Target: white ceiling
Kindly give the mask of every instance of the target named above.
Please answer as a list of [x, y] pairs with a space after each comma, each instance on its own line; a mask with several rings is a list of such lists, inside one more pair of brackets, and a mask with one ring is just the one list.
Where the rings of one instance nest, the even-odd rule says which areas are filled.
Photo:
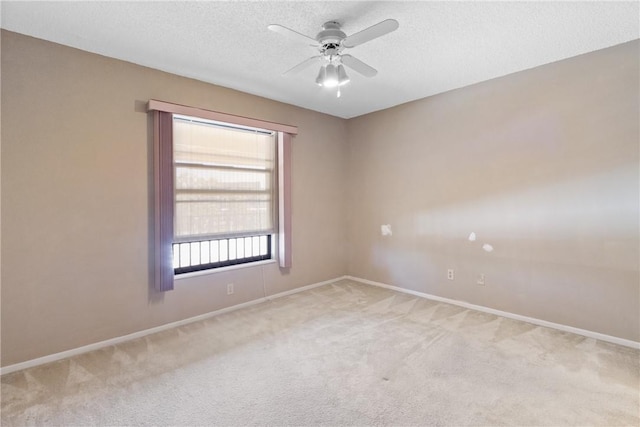
[[[380, 1], [350, 2], [334, 1], [124, 2], [1, 2], [1, 28], [70, 46], [345, 118], [353, 117], [511, 73], [639, 38], [639, 2], [432, 2]], [[314, 82], [318, 66], [292, 77], [282, 73], [317, 52], [313, 47], [302, 45], [266, 29], [268, 24], [278, 23], [314, 38], [324, 21], [337, 20], [343, 24], [343, 30], [349, 35], [388, 18], [396, 19], [401, 24], [397, 31], [346, 51], [379, 70], [377, 77], [366, 78], [348, 70], [351, 80], [343, 89], [341, 98], [336, 98], [335, 91], [318, 87]]]

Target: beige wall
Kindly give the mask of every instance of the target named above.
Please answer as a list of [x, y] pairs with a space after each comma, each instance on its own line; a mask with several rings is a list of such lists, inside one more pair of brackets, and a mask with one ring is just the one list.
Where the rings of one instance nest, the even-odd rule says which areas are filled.
[[[346, 275], [346, 189], [346, 123], [341, 119], [66, 47], [2, 31], [2, 307], [2, 366], [8, 365], [157, 326], [264, 296], [263, 277], [267, 295]], [[149, 292], [148, 265], [150, 217], [149, 166], [151, 149], [148, 117], [143, 105], [152, 98], [299, 126], [299, 134], [293, 141], [293, 268], [283, 273], [275, 264], [213, 274], [176, 282], [176, 289], [161, 296]], [[235, 283], [235, 295], [226, 296], [226, 283]]]
[[[346, 274], [639, 341], [638, 118], [638, 41], [457, 90], [348, 121], [4, 31], [2, 35], [2, 274], [2, 366], [8, 365], [175, 321], [264, 296], [263, 283], [268, 295]], [[288, 273], [273, 265], [223, 272], [178, 281], [174, 291], [158, 295], [149, 290], [150, 145], [149, 120], [143, 105], [153, 98], [299, 126], [293, 152], [294, 266]], [[394, 236], [381, 238], [380, 224], [391, 223]], [[474, 283], [478, 273], [487, 275], [484, 288]], [[455, 268], [456, 280], [446, 281], [446, 268]], [[235, 283], [236, 294], [226, 296], [226, 283]], [[486, 241], [496, 248], [491, 254], [480, 249]], [[472, 230], [479, 236], [474, 244], [466, 239]]]
[[[637, 341], [640, 340], [639, 243], [639, 41], [629, 43], [485, 82], [350, 120], [348, 124], [349, 157], [349, 273], [359, 277]], [[391, 223], [394, 235], [384, 239], [380, 234], [380, 224]], [[478, 287], [475, 277], [484, 272], [487, 285]], [[447, 268], [455, 269], [455, 281], [446, 280]], [[485, 242], [494, 246], [491, 254], [480, 249]], [[471, 232], [477, 233], [477, 242], [467, 240]]]

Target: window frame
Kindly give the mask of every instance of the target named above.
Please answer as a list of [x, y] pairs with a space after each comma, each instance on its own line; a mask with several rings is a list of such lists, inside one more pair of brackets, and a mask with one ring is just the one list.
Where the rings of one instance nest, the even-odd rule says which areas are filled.
[[[155, 100], [149, 100], [146, 111], [153, 112], [154, 128], [154, 204], [155, 215], [154, 234], [153, 280], [155, 289], [161, 292], [173, 289], [176, 274], [173, 267], [173, 252], [174, 234], [173, 230], [174, 210], [174, 198], [173, 131], [172, 126], [174, 114], [227, 123], [234, 125], [266, 129], [277, 133], [276, 147], [278, 188], [276, 193], [278, 212], [276, 228], [276, 235], [272, 235], [270, 251], [273, 247], [274, 237], [278, 240], [278, 250], [277, 259], [281, 268], [290, 268], [292, 263], [291, 238], [291, 138], [298, 133], [297, 127], [283, 124], [244, 117]], [[218, 266], [210, 269], [211, 273], [224, 266]], [[247, 267], [253, 262], [264, 262], [264, 260], [247, 262]], [[271, 258], [276, 258], [272, 251]]]
[[[173, 114], [172, 119], [174, 144], [173, 149], [174, 186], [174, 238], [172, 246], [174, 275], [179, 275], [274, 259], [272, 244], [278, 225], [278, 199], [277, 195], [278, 183], [277, 132], [260, 128], [241, 126], [227, 122], [213, 121], [191, 116]], [[185, 168], [184, 173], [190, 174], [189, 170], [223, 170], [234, 173], [246, 171], [264, 175], [268, 182], [264, 194], [268, 194], [269, 218], [268, 227], [259, 227], [253, 230], [247, 229], [235, 232], [225, 229], [223, 233], [204, 234], [180, 232], [180, 218], [186, 219], [180, 209], [180, 202], [193, 206], [193, 202], [181, 200], [180, 194], [191, 194], [195, 192], [216, 194], [224, 204], [224, 188], [208, 190], [180, 185], [179, 170]], [[255, 135], [270, 148], [255, 158], [260, 163], [262, 155], [265, 169], [256, 169], [255, 165], [242, 163], [230, 165], [203, 164], [183, 156], [192, 151], [191, 144], [199, 145], [207, 140], [190, 141], [191, 125], [197, 134], [199, 129], [210, 127], [214, 133], [221, 132], [220, 137], [234, 140], [238, 136], [240, 144], [247, 142], [247, 135]], [[227, 142], [217, 147], [214, 140], [211, 153], [215, 157], [224, 153]], [[221, 219], [234, 222], [233, 215], [229, 216], [222, 214]], [[244, 190], [239, 189], [226, 189], [234, 194], [242, 194]], [[180, 126], [183, 130], [178, 132], [176, 126]], [[184, 151], [180, 156], [177, 151]]]

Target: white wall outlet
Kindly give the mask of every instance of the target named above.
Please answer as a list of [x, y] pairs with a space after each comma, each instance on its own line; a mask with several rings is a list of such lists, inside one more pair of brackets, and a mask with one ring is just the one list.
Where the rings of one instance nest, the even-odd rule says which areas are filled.
[[227, 285], [227, 295], [230, 295], [234, 293], [234, 284], [232, 283], [228, 284]]
[[450, 280], [454, 280], [454, 270], [452, 269], [448, 269], [447, 272], [447, 279]]
[[485, 275], [483, 273], [479, 273], [477, 277], [477, 285], [485, 285]]

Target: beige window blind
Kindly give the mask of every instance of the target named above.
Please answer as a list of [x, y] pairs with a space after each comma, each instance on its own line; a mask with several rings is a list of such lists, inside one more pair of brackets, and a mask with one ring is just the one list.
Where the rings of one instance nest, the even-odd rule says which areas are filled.
[[174, 234], [176, 242], [194, 240], [201, 238], [220, 238], [274, 233], [275, 199], [275, 151], [276, 137], [275, 132], [224, 124], [186, 116], [173, 115], [173, 130], [175, 197]]

